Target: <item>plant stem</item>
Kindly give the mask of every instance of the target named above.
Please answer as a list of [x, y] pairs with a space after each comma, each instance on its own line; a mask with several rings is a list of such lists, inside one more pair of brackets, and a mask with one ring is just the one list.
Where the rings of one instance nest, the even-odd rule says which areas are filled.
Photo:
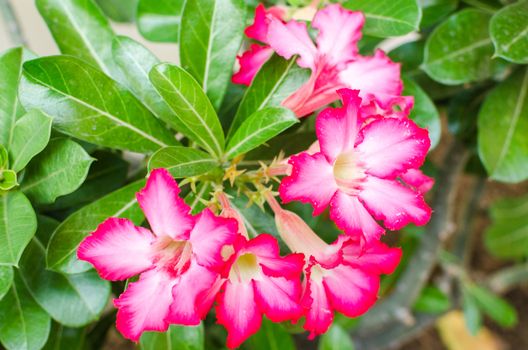
[[26, 41], [24, 37], [18, 20], [9, 1], [10, 0], [0, 0], [0, 12], [2, 15], [10, 38], [12, 42], [15, 46], [26, 46]]
[[528, 282], [528, 263], [511, 266], [504, 268], [496, 272], [488, 279], [487, 284], [493, 292], [499, 294], [503, 294], [507, 292], [519, 284]]

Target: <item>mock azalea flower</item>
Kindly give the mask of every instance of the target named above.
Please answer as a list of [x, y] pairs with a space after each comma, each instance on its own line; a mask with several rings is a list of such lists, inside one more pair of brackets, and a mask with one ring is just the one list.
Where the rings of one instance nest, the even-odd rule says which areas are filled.
[[245, 31], [246, 36], [263, 44], [251, 44], [250, 48], [241, 55], [237, 57], [240, 66], [239, 71], [232, 76], [232, 82], [238, 84], [249, 86], [257, 72], [262, 66], [272, 55], [274, 51], [268, 44], [267, 40], [267, 36], [269, 24], [272, 18], [282, 21], [286, 15], [285, 10], [279, 7], [272, 7], [266, 10], [262, 3], [256, 7], [253, 24], [247, 27]]
[[307, 260], [301, 303], [304, 309], [305, 322], [303, 327], [310, 332], [310, 337], [326, 332], [332, 323], [335, 310], [349, 317], [357, 317], [365, 313], [376, 302], [380, 284], [380, 274], [387, 274], [392, 273], [399, 263], [401, 256], [401, 250], [397, 248], [390, 248], [379, 242], [374, 242], [366, 247], [360, 245], [348, 236], [342, 235], [332, 244], [327, 244], [295, 213], [282, 209], [273, 197], [268, 196], [268, 201], [273, 209], [278, 230], [283, 240], [293, 252], [303, 253]]
[[109, 218], [104, 222], [89, 236], [82, 241], [78, 250], [79, 259], [90, 262], [104, 279], [113, 281], [124, 280], [140, 273], [139, 281], [129, 284], [126, 290], [114, 303], [117, 308], [117, 329], [127, 338], [137, 342], [143, 331], [165, 331], [170, 323], [186, 325], [197, 325], [212, 306], [215, 297], [210, 292], [211, 288], [220, 278], [220, 273], [225, 263], [221, 253], [224, 246], [232, 244], [236, 238], [237, 230], [236, 220], [216, 217], [208, 208], [196, 216], [190, 215], [190, 209], [179, 196], [180, 189], [175, 181], [165, 169], [158, 169], [151, 172], [146, 185], [137, 195], [137, 199], [150, 225], [151, 230], [135, 226], [129, 219]]
[[289, 162], [292, 166], [291, 175], [283, 178], [279, 190], [281, 198], [286, 202], [294, 200], [312, 204], [316, 216], [329, 206], [331, 219], [348, 234], [366, 243], [378, 240], [385, 230], [375, 221], [380, 219], [389, 230], [397, 230], [412, 222], [417, 225], [423, 225], [429, 221], [431, 211], [425, 202], [421, 193], [399, 181], [409, 169], [416, 169], [421, 166], [430, 146], [430, 142], [427, 130], [419, 128], [411, 119], [382, 118], [376, 119], [365, 125], [360, 114], [361, 99], [356, 90], [342, 89], [339, 93], [343, 101], [343, 108], [327, 108], [320, 113], [316, 120], [316, 131], [321, 151], [311, 154], [304, 152], [290, 158]]
[[400, 65], [391, 61], [382, 51], [378, 50], [374, 56], [362, 56], [358, 54], [357, 44], [361, 37], [361, 30], [365, 20], [363, 13], [346, 10], [337, 3], [326, 7], [316, 13], [311, 25], [318, 33], [315, 45], [309, 35], [305, 23], [299, 22], [293, 20], [286, 23], [276, 19], [271, 18], [268, 31], [267, 41], [276, 53], [288, 59], [295, 55], [299, 55], [297, 62], [301, 67], [308, 68], [312, 71], [309, 81], [293, 94], [283, 101], [284, 106], [294, 111], [298, 117], [302, 117], [338, 99], [337, 90], [343, 88], [359, 89], [365, 104], [384, 111], [390, 111], [397, 106], [400, 110], [407, 111], [412, 107], [412, 98], [400, 97], [403, 86], [400, 76]]

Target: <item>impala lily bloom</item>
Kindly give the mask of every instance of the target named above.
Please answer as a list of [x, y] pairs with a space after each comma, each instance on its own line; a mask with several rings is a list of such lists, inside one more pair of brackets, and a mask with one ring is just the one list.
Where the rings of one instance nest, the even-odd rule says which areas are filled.
[[357, 44], [361, 37], [361, 29], [364, 23], [364, 15], [360, 12], [355, 12], [344, 9], [338, 4], [328, 6], [317, 12], [312, 22], [312, 27], [318, 30], [316, 42], [316, 47], [309, 35], [305, 24], [294, 20], [284, 23], [279, 20], [272, 18], [269, 24], [267, 39], [270, 46], [280, 55], [288, 59], [295, 55], [299, 55], [297, 62], [299, 66], [311, 69], [312, 74], [308, 82], [282, 102], [284, 106], [293, 110], [297, 116], [302, 117], [338, 99], [336, 91], [341, 88], [349, 88], [358, 89], [366, 104], [374, 104], [377, 109], [390, 110], [396, 105], [402, 110], [411, 110], [407, 103], [412, 103], [412, 98], [404, 98], [400, 96], [403, 86], [400, 76], [400, 65], [393, 62], [381, 51], [377, 51], [373, 57], [359, 56]]
[[79, 259], [91, 262], [104, 280], [124, 280], [141, 273], [139, 280], [130, 284], [126, 290], [114, 303], [117, 308], [117, 329], [127, 338], [137, 342], [143, 331], [165, 331], [170, 323], [186, 325], [197, 325], [210, 308], [215, 296], [210, 294], [210, 289], [218, 280], [225, 263], [221, 255], [222, 248], [234, 242], [237, 232], [237, 225], [234, 220], [216, 217], [207, 209], [196, 216], [190, 215], [190, 209], [179, 196], [180, 188], [167, 171], [163, 169], [158, 169], [151, 172], [146, 185], [137, 195], [137, 199], [150, 225], [151, 230], [136, 226], [128, 219], [109, 218], [104, 222], [89, 236], [84, 239], [78, 250]]
[[262, 66], [272, 55], [274, 51], [267, 43], [267, 34], [270, 20], [274, 18], [280, 21], [283, 20], [286, 14], [284, 10], [279, 7], [271, 7], [267, 11], [261, 3], [256, 8], [253, 24], [249, 26], [245, 29], [245, 33], [248, 37], [267, 45], [251, 44], [250, 48], [241, 55], [237, 57], [240, 66], [239, 71], [232, 76], [232, 82], [238, 84], [249, 86], [257, 72]]
[[314, 215], [320, 214], [326, 207], [330, 207], [330, 216], [342, 230], [366, 244], [379, 239], [385, 230], [375, 221], [380, 219], [389, 230], [397, 230], [411, 222], [420, 225], [427, 223], [432, 212], [423, 199], [423, 195], [397, 180], [410, 169], [416, 169], [422, 164], [430, 146], [430, 142], [427, 130], [420, 128], [409, 119], [379, 118], [363, 126], [360, 111], [361, 101], [356, 90], [343, 89], [338, 92], [343, 100], [343, 108], [327, 108], [320, 113], [316, 120], [316, 131], [320, 146], [320, 152], [312, 154], [305, 152], [291, 157], [289, 163], [293, 166], [291, 175], [283, 178], [279, 188], [280, 197], [286, 202], [297, 200], [314, 206]]
[[380, 274], [387, 274], [392, 273], [399, 263], [401, 256], [401, 250], [397, 248], [390, 248], [379, 242], [374, 242], [366, 248], [362, 247], [347, 236], [341, 235], [333, 244], [329, 245], [316, 235], [304, 221], [294, 213], [281, 208], [274, 198], [269, 196], [268, 200], [275, 214], [276, 223], [281, 237], [293, 252], [303, 253], [308, 261], [306, 267], [305, 279], [303, 289], [302, 303], [306, 320], [303, 327], [310, 332], [310, 337], [327, 332], [333, 320], [333, 312], [337, 311], [349, 317], [356, 317], [362, 315], [376, 302], [380, 284]]

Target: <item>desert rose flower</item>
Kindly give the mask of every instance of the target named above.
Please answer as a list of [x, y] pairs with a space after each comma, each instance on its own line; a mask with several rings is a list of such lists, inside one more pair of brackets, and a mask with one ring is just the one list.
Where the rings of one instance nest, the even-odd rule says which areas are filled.
[[197, 325], [212, 306], [215, 297], [210, 292], [211, 288], [220, 278], [220, 273], [225, 263], [221, 253], [224, 246], [232, 244], [236, 238], [237, 224], [235, 220], [217, 217], [208, 209], [195, 216], [190, 215], [190, 209], [179, 196], [180, 189], [169, 173], [164, 169], [152, 170], [145, 187], [137, 194], [137, 199], [150, 225], [151, 230], [136, 226], [128, 219], [109, 218], [104, 222], [89, 236], [82, 241], [78, 250], [79, 259], [90, 262], [104, 279], [113, 281], [126, 279], [140, 273], [139, 281], [128, 284], [126, 291], [113, 301], [117, 309], [117, 329], [127, 338], [137, 342], [143, 331], [165, 331], [170, 323], [186, 325]]
[[363, 247], [348, 236], [341, 234], [333, 244], [327, 244], [295, 213], [282, 209], [273, 197], [268, 196], [268, 202], [274, 211], [277, 228], [283, 240], [293, 252], [303, 253], [307, 261], [301, 302], [304, 309], [305, 322], [304, 327], [312, 337], [326, 332], [332, 323], [335, 310], [349, 317], [356, 317], [362, 315], [376, 302], [380, 284], [380, 274], [387, 274], [392, 273], [399, 263], [401, 256], [401, 250], [397, 248], [390, 248], [379, 242], [374, 242], [366, 247]]
[[286, 23], [273, 18], [270, 20], [267, 38], [268, 43], [276, 53], [288, 59], [295, 55], [299, 55], [297, 62], [299, 66], [310, 69], [312, 73], [310, 79], [297, 91], [282, 102], [284, 106], [293, 110], [297, 116], [302, 117], [338, 99], [336, 91], [341, 88], [359, 89], [365, 104], [386, 111], [391, 111], [396, 104], [403, 112], [410, 110], [412, 106], [412, 98], [400, 96], [403, 86], [400, 76], [400, 65], [391, 61], [382, 51], [378, 50], [374, 56], [359, 56], [357, 44], [361, 37], [361, 30], [364, 23], [364, 15], [360, 12], [349, 11], [343, 8], [338, 4], [328, 6], [317, 12], [312, 22], [311, 27], [318, 30], [316, 46], [309, 35], [305, 23], [299, 22], [293, 20]]
[[400, 177], [410, 169], [416, 169], [421, 166], [430, 146], [430, 142], [427, 130], [419, 128], [411, 119], [380, 118], [364, 125], [360, 113], [361, 99], [355, 90], [343, 89], [338, 92], [343, 102], [343, 108], [327, 108], [320, 113], [316, 120], [316, 131], [321, 151], [313, 154], [303, 152], [290, 158], [289, 162], [292, 166], [291, 175], [282, 179], [279, 189], [280, 196], [286, 203], [295, 200], [312, 204], [316, 216], [329, 206], [331, 219], [348, 234], [366, 243], [378, 240], [385, 230], [375, 221], [380, 219], [389, 230], [399, 230], [410, 222], [420, 225], [427, 223], [432, 212], [425, 202], [422, 193], [399, 181]]

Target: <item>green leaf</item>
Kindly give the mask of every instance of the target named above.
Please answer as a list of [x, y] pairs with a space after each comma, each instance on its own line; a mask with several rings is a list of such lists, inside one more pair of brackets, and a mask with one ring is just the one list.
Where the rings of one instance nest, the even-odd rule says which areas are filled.
[[9, 158], [8, 153], [6, 149], [3, 145], [0, 144], [0, 170], [5, 169], [7, 169], [9, 166]]
[[68, 216], [55, 231], [51, 238], [47, 248], [47, 267], [53, 270], [66, 273], [77, 273], [86, 271], [90, 269], [91, 265], [85, 262], [79, 261], [76, 256], [76, 251], [81, 241], [101, 223], [109, 217], [115, 217], [128, 218], [138, 225], [143, 221], [144, 217], [136, 201], [135, 195], [145, 184], [145, 180], [140, 180], [115, 191]]
[[528, 64], [528, 0], [523, 0], [505, 7], [496, 13], [493, 17], [490, 23], [490, 32], [493, 43], [495, 47], [495, 53], [499, 56], [509, 61], [524, 64]]
[[503, 258], [523, 258], [528, 256], [528, 196], [522, 196], [524, 197], [503, 199], [494, 203], [491, 207], [491, 213], [492, 223], [486, 230], [484, 238], [484, 242], [489, 252], [498, 257]]
[[2, 321], [0, 324], [0, 341], [6, 349], [37, 350], [42, 348], [46, 342], [49, 335], [51, 321], [49, 316], [35, 301], [32, 297], [17, 273], [15, 273], [15, 277], [10, 290], [0, 302], [0, 318]]
[[20, 191], [11, 191], [0, 195], [0, 265], [17, 265], [23, 251], [35, 233], [37, 228], [37, 222], [35, 213], [28, 199]]
[[195, 215], [202, 211], [206, 206], [204, 202], [205, 201], [209, 200], [209, 195], [214, 190], [210, 182], [200, 182], [196, 187], [196, 192], [191, 191], [186, 195], [184, 199], [186, 203], [190, 206], [191, 210], [191, 214]]
[[427, 286], [422, 290], [420, 295], [413, 305], [413, 310], [418, 312], [425, 313], [429, 313], [438, 314], [442, 313], [446, 311], [450, 308], [451, 304], [449, 298], [446, 294], [436, 287], [432, 286]]
[[208, 154], [196, 149], [185, 147], [174, 146], [161, 149], [152, 155], [149, 161], [148, 167], [150, 171], [157, 168], [165, 168], [176, 178], [195, 176], [203, 174], [218, 166], [218, 162]]
[[56, 321], [71, 327], [79, 327], [87, 324], [97, 319], [106, 305], [110, 294], [110, 283], [101, 279], [94, 270], [76, 274], [64, 274], [46, 270], [45, 257], [45, 249], [38, 239], [34, 238], [25, 251], [20, 261], [20, 276], [33, 297], [42, 308]]
[[146, 332], [141, 336], [139, 345], [141, 350], [169, 350], [173, 349], [184, 350], [204, 350], [204, 329], [203, 324], [196, 326], [185, 326], [171, 325], [167, 332]]
[[54, 117], [54, 127], [60, 132], [97, 145], [143, 153], [152, 151], [176, 143], [175, 139], [143, 105], [127, 90], [90, 65], [73, 57], [65, 56], [53, 56], [25, 62], [20, 96], [23, 103], [27, 108], [38, 108]]
[[185, 0], [171, 1], [147, 0], [139, 0], [137, 15], [137, 23], [139, 31], [145, 38], [151, 41], [162, 42], [176, 42], [178, 41], [181, 18], [185, 2]]
[[488, 25], [491, 17], [489, 13], [474, 9], [465, 9], [453, 15], [437, 27], [427, 40], [425, 48], [424, 61], [422, 68], [433, 79], [447, 85], [453, 85], [476, 81], [484, 80], [493, 74], [496, 61], [492, 61], [493, 48], [488, 31]]
[[387, 37], [404, 35], [413, 31], [418, 30], [422, 14], [421, 9], [417, 0], [379, 0], [375, 1], [367, 0], [348, 0], [343, 5], [349, 9], [363, 12], [366, 18], [366, 22], [363, 30], [364, 34], [380, 37]]
[[505, 182], [519, 182], [528, 178], [528, 129], [528, 68], [517, 72], [493, 89], [486, 98], [480, 110], [478, 117], [478, 147], [479, 155], [489, 175], [493, 179]]
[[180, 36], [180, 59], [182, 67], [195, 77], [206, 93], [215, 109], [219, 109], [231, 77], [235, 59], [243, 38], [247, 12], [244, 0], [186, 0], [182, 18]]
[[293, 125], [299, 122], [294, 113], [290, 110], [285, 108], [269, 107], [256, 112], [247, 119], [243, 123], [229, 140], [225, 155], [227, 159], [230, 159], [247, 152], [259, 146], [287, 129]]
[[441, 133], [441, 123], [439, 114], [434, 104], [424, 90], [416, 83], [413, 80], [403, 77], [404, 86], [403, 95], [409, 95], [414, 96], [414, 107], [411, 111], [409, 117], [419, 125], [419, 126], [428, 130], [431, 143], [431, 150], [439, 144]]
[[480, 309], [488, 316], [503, 327], [512, 327], [516, 325], [518, 321], [516, 310], [508, 303], [504, 300], [485, 289], [475, 285], [469, 287], [468, 292], [472, 295]]
[[15, 171], [7, 169], [8, 170], [0, 170], [0, 192], [3, 191], [7, 191], [12, 189], [18, 185], [17, 179], [17, 175]]
[[117, 22], [132, 22], [135, 18], [138, 0], [96, 0], [97, 4], [105, 14], [107, 16], [111, 19]]
[[458, 0], [419, 0], [420, 5], [423, 13], [420, 25], [421, 28], [426, 28], [436, 23], [444, 18], [458, 7]]
[[219, 158], [222, 154], [224, 146], [224, 135], [219, 120], [211, 103], [196, 80], [184, 70], [176, 66], [164, 63], [154, 67], [150, 73], [150, 80], [161, 95], [165, 100], [182, 123], [186, 126], [187, 130], [180, 130], [183, 132], [188, 132], [187, 136], [205, 149], [211, 154]]
[[43, 349], [44, 350], [85, 350], [86, 330], [85, 328], [72, 328], [66, 327], [58, 323], [53, 322], [48, 340]]
[[317, 139], [315, 133], [312, 131], [302, 131], [304, 132], [290, 133], [285, 133], [274, 138], [267, 143], [248, 153], [244, 158], [244, 160], [249, 160], [260, 161], [264, 160], [271, 161], [282, 151], [287, 156], [295, 154], [307, 150]]
[[338, 324], [334, 323], [326, 333], [322, 335], [319, 343], [318, 350], [354, 350], [354, 345], [349, 334]]
[[280, 237], [276, 227], [274, 216], [270, 214], [256, 205], [249, 205], [249, 199], [244, 195], [236, 195], [236, 192], [231, 192], [232, 197], [230, 200], [231, 204], [240, 214], [244, 222], [249, 233], [253, 236], [255, 236], [261, 233], [267, 233], [276, 237]]
[[260, 329], [257, 333], [250, 337], [247, 341], [248, 348], [252, 350], [292, 350], [296, 349], [292, 336], [279, 324], [272, 322], [265, 318], [264, 318]]
[[22, 70], [23, 56], [24, 52], [22, 48], [14, 48], [5, 52], [0, 55], [0, 138], [0, 144], [9, 150], [13, 137], [13, 131], [16, 121], [23, 113], [23, 108], [19, 103], [17, 94], [19, 81]]
[[48, 203], [52, 203], [57, 197], [68, 194], [76, 190], [84, 181], [88, 173], [90, 166], [94, 159], [90, 157], [80, 145], [69, 139], [60, 138], [51, 140], [45, 150], [32, 160], [26, 169], [25, 175], [21, 185], [21, 190], [34, 202], [43, 204]]
[[42, 151], [46, 146], [50, 138], [51, 130], [52, 118], [39, 110], [32, 110], [27, 113], [15, 123], [13, 133], [13, 138], [11, 146], [9, 150], [11, 161], [11, 169], [17, 172], [23, 169], [33, 157]]
[[[108, 75], [116, 77], [117, 69], [112, 58], [111, 49], [111, 45], [114, 34], [106, 18], [96, 4], [91, 0], [36, 0], [37, 7], [41, 15], [46, 22], [62, 54], [74, 56], [79, 58], [99, 68]], [[87, 81], [79, 80], [86, 84]]]
[[10, 266], [4, 266], [0, 265], [0, 301], [4, 297], [11, 287], [13, 280], [13, 268]]
[[477, 303], [476, 299], [468, 292], [467, 288], [463, 288], [463, 310], [465, 322], [467, 328], [470, 333], [474, 336], [478, 333], [482, 325], [482, 314]]
[[295, 62], [297, 58], [295, 57], [289, 60], [285, 60], [278, 55], [274, 55], [271, 59], [266, 62], [256, 75], [251, 85], [246, 91], [243, 97], [230, 128], [229, 135], [236, 131], [244, 121], [254, 113], [266, 107], [280, 107], [282, 101], [298, 89], [308, 78], [310, 74], [308, 70], [300, 68]]

